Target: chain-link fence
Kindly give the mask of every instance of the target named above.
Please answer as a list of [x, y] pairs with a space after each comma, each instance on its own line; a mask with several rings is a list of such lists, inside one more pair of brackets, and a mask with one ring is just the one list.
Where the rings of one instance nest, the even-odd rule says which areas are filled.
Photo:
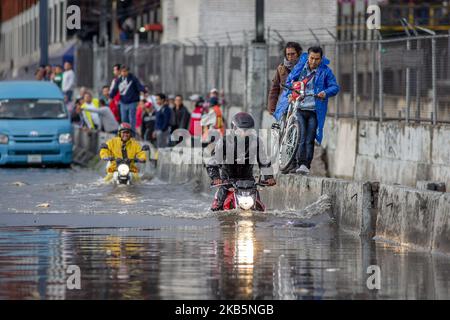
[[395, 120], [440, 123], [450, 122], [450, 36], [427, 36], [367, 41], [341, 42], [335, 43], [334, 48], [338, 58], [334, 61], [334, 71], [341, 87], [341, 92], [329, 108], [330, 113], [337, 117], [352, 117], [360, 119], [370, 119], [382, 121]]
[[[341, 88], [339, 95], [331, 99], [329, 105], [329, 116], [347, 117], [382, 121], [395, 120], [440, 123], [450, 122], [450, 36], [440, 35], [378, 40], [320, 43]], [[97, 90], [110, 83], [112, 76], [112, 66], [117, 63], [127, 64], [152, 93], [163, 92], [170, 94], [181, 94], [186, 97], [192, 94], [206, 94], [213, 86], [223, 92], [227, 106], [244, 106], [249, 64], [249, 45], [220, 45], [212, 46], [206, 44], [135, 46], [121, 47], [117, 46], [86, 48], [80, 48], [80, 56], [87, 57], [90, 49], [93, 53], [93, 62], [90, 70], [79, 63], [79, 77], [85, 85]], [[267, 62], [266, 75], [268, 87], [277, 67], [282, 60], [282, 44], [269, 44], [267, 48]], [[302, 43], [304, 49], [315, 43]], [[267, 104], [267, 92], [265, 96]]]

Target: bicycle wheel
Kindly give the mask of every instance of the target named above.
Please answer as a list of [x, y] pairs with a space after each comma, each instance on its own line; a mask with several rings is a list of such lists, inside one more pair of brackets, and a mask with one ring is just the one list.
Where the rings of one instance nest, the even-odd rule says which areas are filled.
[[300, 128], [298, 122], [294, 120], [287, 128], [281, 144], [280, 154], [279, 158], [280, 170], [285, 173], [287, 169], [288, 170], [295, 159], [300, 139]]

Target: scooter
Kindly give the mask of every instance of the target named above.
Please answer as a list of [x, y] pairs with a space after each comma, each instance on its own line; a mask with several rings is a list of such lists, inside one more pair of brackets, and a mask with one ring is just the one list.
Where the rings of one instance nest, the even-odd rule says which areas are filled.
[[[113, 179], [112, 177], [113, 182], [117, 185], [128, 185], [132, 184], [133, 176], [131, 172], [130, 173], [130, 168], [131, 160], [129, 159], [121, 159], [109, 158], [104, 160], [112, 161], [116, 161], [116, 170], [113, 174]], [[144, 145], [146, 146], [143, 146], [142, 150], [146, 151], [150, 151], [148, 145]], [[143, 163], [146, 161], [142, 161], [137, 158], [133, 160], [137, 163]]]
[[[238, 180], [236, 181], [229, 181], [222, 184], [216, 185], [211, 186], [214, 187], [219, 187], [224, 186], [228, 187], [227, 194], [223, 206], [223, 210], [227, 211], [228, 210], [240, 209], [246, 211], [252, 210], [257, 211], [265, 211], [265, 206], [262, 202], [260, 198], [259, 192], [257, 188], [259, 186], [266, 186], [268, 184], [258, 183], [253, 180]], [[213, 206], [217, 202], [218, 190], [215, 195], [214, 200]]]
[[132, 181], [132, 175], [130, 172], [130, 162], [132, 162], [128, 159], [118, 159], [120, 160], [116, 160], [117, 165], [117, 169], [113, 174], [113, 180], [115, 184], [117, 184], [130, 185]]

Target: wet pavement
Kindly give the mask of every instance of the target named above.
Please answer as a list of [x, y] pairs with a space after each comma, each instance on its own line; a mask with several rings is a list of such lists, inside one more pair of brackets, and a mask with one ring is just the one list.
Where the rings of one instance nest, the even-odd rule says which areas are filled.
[[[100, 173], [76, 167], [72, 169], [0, 168], [0, 299], [450, 299], [450, 258], [413, 251], [383, 243], [366, 240], [338, 231], [326, 212], [307, 219], [295, 212], [239, 213], [213, 213], [208, 210], [211, 199], [209, 195], [196, 192], [194, 184], [169, 185], [155, 179], [130, 187], [117, 187], [102, 184]], [[378, 265], [381, 271], [380, 290], [369, 290], [367, 285], [369, 265]], [[69, 289], [66, 282], [70, 275], [66, 272], [71, 265], [79, 266], [81, 273], [81, 289]]]

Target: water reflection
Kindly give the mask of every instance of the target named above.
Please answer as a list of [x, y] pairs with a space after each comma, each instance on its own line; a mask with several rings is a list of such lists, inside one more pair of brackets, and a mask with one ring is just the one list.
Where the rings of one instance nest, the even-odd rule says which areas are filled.
[[[228, 214], [217, 216], [215, 223], [205, 227], [166, 227], [151, 229], [78, 229], [47, 227], [0, 228], [0, 299], [232, 299], [450, 299], [450, 263], [448, 258], [410, 251], [400, 252], [394, 247], [361, 239], [336, 231], [332, 225], [325, 224], [312, 228], [296, 228], [282, 220], [269, 216]], [[367, 290], [367, 267], [374, 264], [380, 265], [382, 274], [381, 290]], [[68, 265], [78, 265], [81, 269], [81, 290], [68, 290], [66, 286]]]

